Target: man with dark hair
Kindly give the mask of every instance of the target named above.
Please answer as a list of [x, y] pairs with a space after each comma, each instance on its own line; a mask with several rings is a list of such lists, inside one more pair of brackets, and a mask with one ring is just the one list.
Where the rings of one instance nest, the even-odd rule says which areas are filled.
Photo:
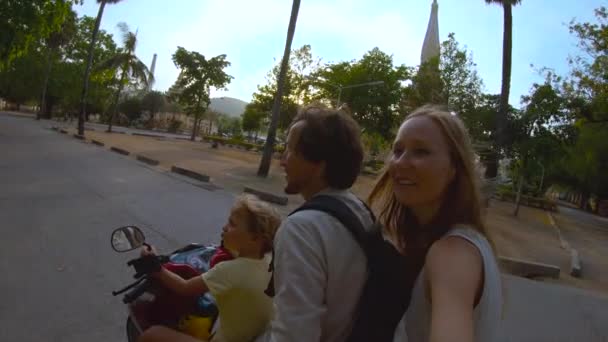
[[[347, 339], [352, 328], [357, 305], [367, 276], [366, 258], [361, 248], [351, 233], [333, 216], [318, 210], [300, 210], [285, 219], [275, 238], [274, 254], [274, 296], [275, 316], [265, 335], [260, 337], [259, 341], [318, 341], [341, 342]], [[327, 195], [341, 200], [355, 213], [364, 226], [372, 226], [373, 219], [363, 203], [349, 191], [361, 169], [363, 154], [359, 126], [346, 111], [329, 109], [322, 106], [310, 106], [301, 110], [290, 126], [286, 148], [280, 163], [286, 174], [285, 193], [302, 195], [308, 204], [314, 196]]]

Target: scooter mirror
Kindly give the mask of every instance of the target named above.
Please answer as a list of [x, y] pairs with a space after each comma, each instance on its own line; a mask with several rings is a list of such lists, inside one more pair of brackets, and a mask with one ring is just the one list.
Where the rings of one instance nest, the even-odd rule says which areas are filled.
[[138, 227], [134, 226], [124, 226], [114, 230], [111, 237], [111, 244], [113, 249], [118, 252], [125, 252], [133, 250], [138, 248], [142, 246], [145, 242], [145, 237], [142, 231]]

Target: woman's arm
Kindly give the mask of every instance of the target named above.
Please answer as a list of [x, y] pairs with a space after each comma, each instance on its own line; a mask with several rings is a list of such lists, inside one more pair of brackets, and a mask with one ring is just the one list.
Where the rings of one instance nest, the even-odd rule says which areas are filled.
[[474, 342], [474, 311], [475, 301], [482, 289], [483, 281], [483, 263], [481, 255], [476, 247], [463, 238], [451, 236], [435, 242], [428, 252], [425, 265], [426, 278], [428, 282], [432, 311], [431, 315], [430, 342], [445, 342], [449, 341]]
[[183, 296], [195, 296], [200, 295], [208, 291], [208, 288], [204, 280], [201, 276], [196, 276], [192, 278], [187, 280], [182, 278], [178, 275], [164, 268], [162, 268], [160, 272], [153, 274], [154, 278], [158, 279], [162, 284], [170, 289], [174, 292], [179, 294]]

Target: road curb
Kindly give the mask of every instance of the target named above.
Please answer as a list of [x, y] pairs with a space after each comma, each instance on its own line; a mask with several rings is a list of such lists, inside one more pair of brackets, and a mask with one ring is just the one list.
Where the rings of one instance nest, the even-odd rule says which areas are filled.
[[68, 133], [67, 130], [63, 129], [59, 129], [59, 132], [62, 134], [67, 134]]
[[500, 256], [499, 261], [501, 268], [511, 274], [527, 278], [544, 277], [558, 279], [560, 274], [560, 269], [558, 266], [512, 258]]
[[201, 174], [197, 172], [180, 167], [176, 166], [172, 166], [171, 168], [171, 172], [175, 173], [204, 182], [209, 182], [210, 178], [208, 175]]
[[102, 147], [106, 145], [102, 142], [95, 140], [91, 140], [91, 144], [92, 143], [98, 146], [102, 146]]
[[117, 153], [124, 155], [129, 155], [130, 153], [130, 152], [120, 148], [116, 147], [111, 147], [110, 150]]
[[73, 137], [80, 140], [84, 140], [86, 138], [82, 135], [80, 135], [76, 133], [72, 135], [74, 136]]
[[561, 248], [567, 250], [571, 249], [569, 244], [563, 237], [560, 229], [557, 225], [555, 221], [551, 212], [545, 211], [549, 219], [550, 223], [556, 231], [558, 235], [560, 242]]
[[571, 260], [570, 275], [577, 278], [580, 278], [582, 274], [582, 269], [578, 251], [576, 249], [572, 249], [570, 250], [571, 254]]
[[578, 251], [571, 246], [563, 236], [559, 227], [555, 221], [552, 213], [547, 211], [547, 214], [549, 218], [550, 223], [554, 228], [557, 231], [562, 249], [569, 251], [570, 255], [570, 275], [574, 277], [580, 278], [582, 274], [582, 270], [581, 261]]
[[285, 196], [281, 196], [273, 194], [269, 192], [262, 191], [248, 187], [245, 187], [243, 191], [245, 193], [247, 193], [255, 195], [260, 198], [260, 199], [268, 202], [285, 206], [288, 202], [288, 198]]
[[159, 165], [160, 162], [157, 160], [152, 159], [141, 155], [137, 155], [136, 158], [137, 160], [145, 163], [152, 166], [156, 166]]

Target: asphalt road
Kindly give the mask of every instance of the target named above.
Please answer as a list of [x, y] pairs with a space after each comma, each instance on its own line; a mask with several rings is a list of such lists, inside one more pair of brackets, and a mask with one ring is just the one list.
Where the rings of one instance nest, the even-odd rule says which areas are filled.
[[[53, 123], [0, 115], [0, 220], [2, 236], [0, 245], [0, 341], [96, 341], [124, 341], [125, 308], [118, 297], [112, 297], [110, 292], [131, 281], [131, 273], [124, 263], [136, 253], [117, 254], [110, 248], [110, 233], [115, 227], [133, 223], [143, 228], [150, 241], [162, 250], [169, 250], [190, 242], [217, 242], [220, 230], [234, 197], [222, 190], [209, 191], [177, 176], [160, 172], [128, 158], [48, 129]], [[505, 289], [506, 306], [503, 333], [503, 341], [608, 341], [608, 297], [574, 288], [506, 276]]]
[[119, 297], [112, 297], [110, 293], [131, 281], [131, 271], [124, 263], [137, 253], [118, 254], [110, 248], [110, 233], [115, 227], [131, 224], [141, 226], [151, 242], [166, 251], [194, 241], [205, 243], [218, 241], [219, 232], [234, 197], [220, 190], [211, 192], [191, 184], [174, 175], [160, 173], [133, 160], [47, 129], [48, 123], [0, 115], [0, 224], [2, 228], [0, 243], [0, 341], [124, 341], [124, 322], [126, 310]]
[[578, 251], [581, 262], [581, 272], [582, 278], [592, 281], [594, 286], [599, 287], [608, 288], [608, 219], [601, 217], [576, 209], [564, 206], [559, 206], [559, 213], [554, 214], [555, 220], [561, 231], [563, 236], [570, 245]]

